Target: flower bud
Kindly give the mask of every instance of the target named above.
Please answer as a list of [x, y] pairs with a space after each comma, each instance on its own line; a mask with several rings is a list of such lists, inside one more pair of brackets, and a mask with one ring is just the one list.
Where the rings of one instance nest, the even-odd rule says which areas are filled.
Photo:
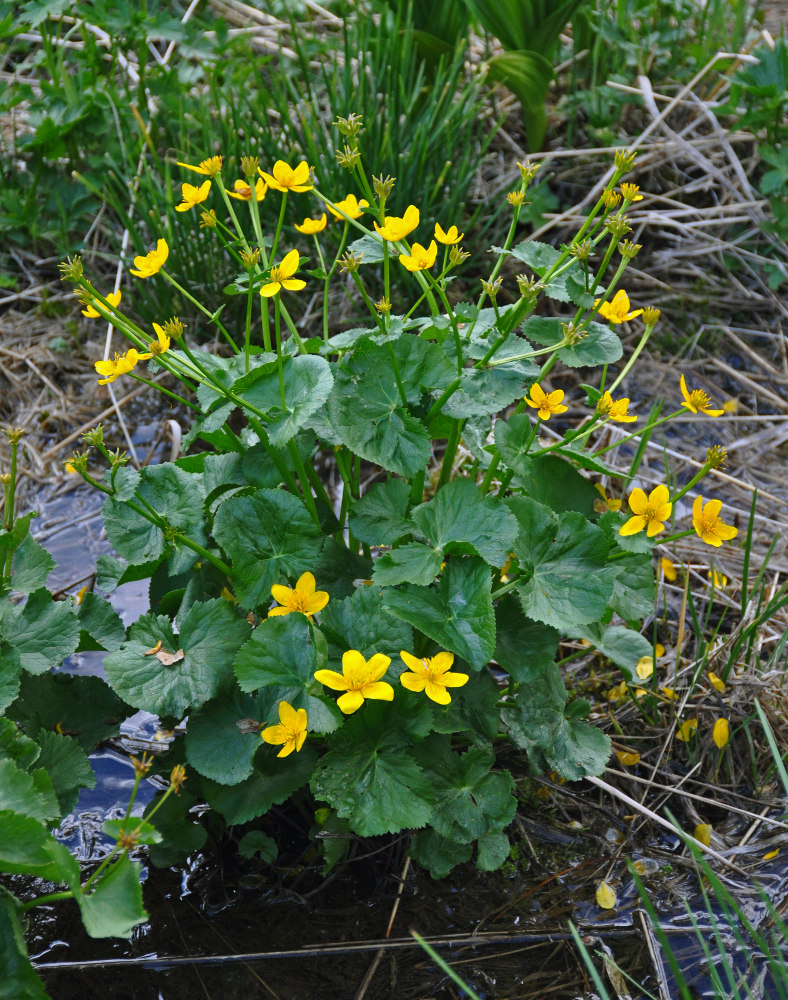
[[655, 307], [646, 307], [643, 311], [643, 321], [648, 326], [655, 326], [661, 315], [661, 310]]
[[379, 177], [373, 177], [373, 189], [377, 198], [385, 200], [392, 192], [396, 179], [387, 175], [384, 180], [382, 173]]
[[343, 256], [339, 258], [339, 265], [342, 272], [350, 273], [357, 272], [361, 264], [363, 255], [362, 253], [356, 254], [348, 250]]
[[360, 163], [361, 155], [357, 147], [352, 147], [345, 145], [342, 150], [336, 150], [336, 158], [340, 166], [351, 171]]
[[623, 173], [631, 171], [636, 161], [637, 155], [635, 152], [624, 149], [620, 149], [616, 151], [614, 158], [614, 164], [617, 170]]
[[58, 263], [58, 268], [61, 272], [61, 280], [71, 282], [76, 284], [82, 279], [84, 272], [81, 256], [75, 256], [74, 258], [68, 257], [65, 262]]
[[641, 244], [634, 243], [627, 239], [618, 244], [618, 250], [622, 257], [627, 260], [633, 259], [639, 252], [642, 248]]

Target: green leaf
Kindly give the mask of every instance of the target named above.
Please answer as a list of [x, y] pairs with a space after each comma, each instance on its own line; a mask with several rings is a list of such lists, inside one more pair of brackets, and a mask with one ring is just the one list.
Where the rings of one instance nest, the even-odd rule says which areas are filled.
[[419, 831], [412, 839], [408, 853], [418, 865], [429, 871], [432, 878], [437, 879], [446, 877], [453, 868], [470, 860], [473, 850], [471, 843], [457, 843], [442, 836], [433, 829]]
[[543, 145], [547, 128], [547, 120], [545, 103], [553, 73], [552, 64], [540, 52], [524, 49], [517, 49], [496, 54], [488, 62], [490, 78], [501, 82], [515, 94], [522, 107], [529, 149], [539, 150]]
[[516, 587], [526, 616], [561, 630], [600, 619], [604, 611], [613, 588], [613, 580], [601, 572], [606, 563], [609, 546], [604, 533], [578, 513], [572, 512], [556, 515], [546, 507], [529, 498], [511, 497], [507, 502], [520, 523], [520, 535], [514, 548], [522, 574]]
[[[348, 247], [348, 251], [356, 256], [361, 256], [363, 264], [381, 263], [384, 258], [383, 239], [373, 235], [366, 235], [350, 243]], [[390, 252], [389, 257], [393, 256]]]
[[178, 795], [170, 795], [161, 803], [163, 792], [154, 797], [146, 807], [144, 815], [149, 816], [155, 807], [154, 825], [163, 838], [161, 842], [148, 845], [148, 855], [152, 863], [158, 867], [167, 867], [184, 862], [191, 853], [198, 851], [204, 846], [207, 836], [206, 829], [195, 820], [195, 815], [192, 811], [198, 803], [197, 798], [182, 788]]
[[[531, 382], [539, 370], [527, 363], [520, 362], [487, 368], [466, 368], [462, 370], [460, 388], [444, 403], [441, 412], [456, 419], [463, 419], [474, 416], [488, 416], [501, 410], [522, 395], [524, 386]], [[529, 345], [521, 345], [521, 350], [530, 350]]]
[[60, 818], [60, 813], [52, 784], [46, 778], [46, 772], [40, 768], [30, 773], [20, 770], [10, 759], [0, 760], [0, 810], [11, 810], [19, 814], [45, 823]]
[[620, 527], [625, 523], [626, 518], [622, 516], [620, 512], [606, 511], [598, 518], [598, 524], [606, 533], [611, 543], [625, 551], [637, 554], [650, 554], [655, 546], [659, 541], [658, 537], [649, 538], [644, 530], [631, 536], [622, 536], [619, 532]]
[[98, 589], [108, 594], [113, 592], [121, 584], [149, 578], [154, 572], [158, 564], [158, 560], [140, 565], [130, 565], [125, 561], [105, 554], [98, 557], [96, 569], [96, 585]]
[[497, 639], [495, 658], [516, 683], [533, 681], [554, 662], [561, 634], [550, 626], [532, 620], [525, 616], [516, 598], [511, 594], [505, 596], [496, 607]]
[[631, 629], [621, 626], [603, 626], [598, 623], [592, 623], [582, 628], [577, 628], [568, 633], [572, 637], [588, 640], [606, 657], [618, 665], [629, 679], [634, 678], [637, 662], [643, 657], [652, 656], [653, 652], [652, 644], [646, 637]]
[[491, 871], [499, 869], [509, 857], [511, 846], [507, 835], [502, 832], [489, 832], [482, 835], [477, 841], [477, 868], [482, 871]]
[[350, 514], [350, 530], [355, 537], [371, 545], [393, 545], [401, 538], [412, 533], [412, 525], [407, 516], [410, 493], [410, 488], [405, 480], [393, 478], [386, 482], [374, 484], [365, 495], [353, 503]]
[[57, 883], [68, 882], [79, 878], [79, 867], [72, 855], [49, 834], [42, 822], [32, 817], [22, 815], [7, 808], [0, 811], [0, 871], [15, 874], [31, 875]]
[[54, 602], [46, 589], [40, 589], [31, 594], [23, 608], [0, 607], [0, 620], [6, 639], [18, 652], [21, 666], [31, 674], [41, 674], [53, 667], [60, 666], [64, 658], [74, 652], [77, 647], [79, 636], [79, 624], [69, 602]]
[[333, 425], [348, 448], [367, 460], [380, 465], [387, 470], [409, 478], [427, 466], [430, 453], [430, 438], [422, 424], [403, 407], [389, 353], [384, 345], [377, 345], [363, 338], [350, 357], [345, 359], [336, 373], [334, 387], [328, 401], [328, 414]]
[[528, 413], [511, 415], [508, 421], [500, 420], [496, 421], [494, 432], [495, 443], [503, 461], [508, 468], [520, 478], [526, 478], [531, 472], [533, 460], [525, 453], [525, 448], [532, 442], [534, 429]]
[[[561, 348], [558, 353], [558, 358], [569, 367], [596, 366], [613, 363], [621, 358], [623, 351], [620, 339], [608, 326], [592, 321], [588, 326], [587, 334], [575, 344]], [[538, 316], [530, 316], [522, 326], [523, 335], [531, 342], [544, 346], [552, 346], [563, 340], [562, 320]]]
[[14, 553], [28, 535], [30, 530], [30, 524], [33, 514], [29, 513], [21, 517], [16, 518], [11, 529], [0, 528], [0, 561], [4, 561], [8, 555]]
[[313, 571], [316, 579], [320, 581], [320, 588], [329, 593], [331, 601], [338, 600], [351, 595], [355, 590], [354, 580], [366, 580], [371, 577], [373, 566], [372, 559], [351, 550], [331, 537], [327, 537], [319, 557], [315, 563]]
[[263, 815], [273, 806], [284, 802], [296, 791], [308, 782], [313, 773], [318, 755], [310, 745], [304, 745], [300, 751], [292, 753], [285, 758], [275, 756], [275, 748], [263, 747], [258, 751], [252, 776], [237, 785], [227, 786], [204, 779], [202, 784], [206, 801], [221, 814], [229, 825], [244, 823]]
[[479, 670], [491, 659], [495, 646], [495, 621], [491, 597], [491, 578], [489, 568], [480, 558], [452, 558], [441, 578], [439, 591], [406, 583], [400, 590], [387, 590], [384, 594], [384, 604], [388, 611], [418, 629], [445, 649], [452, 651], [467, 661], [473, 669]]
[[262, 724], [276, 700], [274, 692], [269, 691], [261, 697], [252, 698], [232, 689], [221, 697], [212, 700], [190, 715], [185, 740], [186, 759], [200, 774], [221, 784], [234, 785], [250, 776], [253, 770], [252, 760], [261, 744], [260, 727], [248, 730], [244, 724], [248, 721]]
[[328, 640], [330, 658], [338, 660], [346, 650], [357, 649], [367, 660], [378, 651], [392, 658], [391, 672], [395, 672], [399, 653], [403, 649], [411, 651], [413, 642], [412, 631], [407, 624], [389, 613], [384, 603], [383, 592], [376, 586], [360, 586], [351, 597], [339, 602], [330, 602], [322, 614], [321, 626]]
[[231, 559], [235, 592], [240, 604], [247, 608], [271, 603], [271, 584], [296, 578], [306, 571], [311, 571], [323, 544], [323, 536], [301, 500], [281, 490], [259, 490], [255, 495], [230, 499], [218, 511], [213, 530], [214, 536]]
[[49, 673], [36, 677], [27, 675], [23, 677], [18, 701], [7, 712], [8, 717], [21, 725], [28, 736], [37, 736], [40, 730], [56, 731], [58, 726], [65, 733], [74, 737], [85, 752], [89, 753], [103, 740], [119, 734], [120, 725], [129, 714], [128, 707], [111, 689], [103, 679], [95, 676], [79, 676], [62, 673]]
[[[466, 684], [459, 688], [451, 689], [451, 704], [446, 706], [440, 706], [429, 703], [433, 713], [432, 728], [434, 732], [447, 734], [464, 733], [473, 741], [493, 740], [498, 732], [499, 724], [498, 701], [500, 697], [500, 690], [487, 669], [471, 674]], [[453, 665], [452, 671], [465, 672], [465, 664], [461, 660]], [[425, 694], [411, 694], [411, 698], [427, 699]]]
[[118, 649], [126, 637], [126, 631], [122, 621], [108, 601], [91, 592], [86, 592], [77, 610], [82, 636], [79, 650], [96, 649], [111, 651]]
[[96, 783], [96, 778], [87, 756], [76, 741], [68, 736], [41, 729], [36, 737], [42, 751], [37, 761], [38, 766], [45, 769], [51, 780], [58, 802], [60, 814], [64, 815], [74, 808], [78, 798], [80, 788], [94, 788]]
[[[418, 404], [430, 389], [440, 393], [456, 378], [456, 365], [450, 362], [441, 346], [427, 341], [417, 336], [407, 336], [397, 340], [391, 346], [408, 403], [412, 405]], [[384, 349], [391, 365], [391, 356], [387, 348]]]
[[578, 511], [587, 518], [594, 517], [594, 503], [601, 498], [594, 486], [571, 465], [555, 455], [548, 454], [531, 458], [526, 471], [516, 474], [514, 483], [522, 489], [525, 495], [548, 507], [557, 514], [567, 511]]
[[379, 727], [379, 709], [371, 711], [366, 707], [348, 719], [332, 740], [333, 749], [321, 758], [311, 783], [312, 791], [317, 798], [324, 800], [343, 818], [348, 820], [352, 830], [361, 836], [374, 836], [407, 828], [423, 827], [430, 821], [433, 793], [429, 780], [395, 734]]
[[312, 355], [301, 355], [296, 357], [286, 356], [281, 361], [286, 409], [283, 413], [279, 371], [279, 362], [273, 361], [259, 366], [239, 378], [233, 387], [242, 399], [270, 415], [265, 427], [273, 447], [282, 447], [303, 427], [310, 416], [326, 402], [333, 384], [333, 378], [330, 365], [324, 358]]
[[491, 747], [472, 746], [463, 754], [454, 754], [447, 738], [434, 736], [427, 739], [415, 749], [414, 754], [429, 778], [435, 794], [434, 808], [431, 826], [441, 835], [457, 842], [467, 842], [493, 830], [500, 831], [511, 821], [516, 810], [513, 779], [508, 772], [491, 773], [496, 759]]
[[118, 937], [129, 937], [133, 928], [147, 919], [147, 914], [142, 905], [142, 886], [140, 880], [141, 866], [129, 860], [128, 855], [123, 855], [119, 860], [115, 861], [89, 893], [76, 892], [75, 897], [79, 906], [85, 931], [93, 938]]
[[136, 844], [151, 845], [161, 843], [162, 835], [152, 824], [141, 821], [137, 816], [131, 816], [127, 819], [106, 820], [102, 826], [102, 831], [117, 841], [123, 836], [134, 833]]
[[436, 549], [450, 553], [479, 555], [495, 568], [505, 564], [518, 533], [517, 521], [500, 500], [491, 496], [485, 496], [477, 485], [468, 479], [454, 479], [439, 489], [434, 498], [412, 510], [412, 519]]
[[[148, 467], [142, 468], [140, 482], [134, 494], [134, 501], [143, 508], [150, 508], [164, 520], [170, 528], [183, 533], [201, 544], [205, 544], [202, 510], [203, 497], [198, 480], [171, 463]], [[104, 504], [103, 515], [107, 535], [115, 551], [128, 561], [138, 564], [156, 560], [169, 549], [170, 544], [161, 528], [130, 507], [128, 501], [119, 501], [110, 496]], [[190, 550], [176, 550], [173, 571], [187, 570], [198, 558], [197, 553]]]
[[20, 770], [29, 770], [38, 758], [41, 750], [37, 743], [24, 734], [9, 718], [0, 718], [0, 758], [9, 758]]
[[4, 712], [12, 706], [18, 696], [20, 685], [20, 674], [22, 670], [19, 652], [4, 639], [0, 639], [0, 712]]
[[[131, 628], [129, 640], [105, 658], [104, 665], [109, 684], [130, 705], [161, 715], [170, 715], [178, 718], [203, 704], [232, 683], [232, 663], [237, 651], [249, 634], [249, 625], [229, 602], [221, 598], [206, 602], [194, 602], [181, 622], [179, 638], [175, 639], [170, 620], [162, 616], [145, 615]], [[183, 658], [171, 664], [162, 663], [155, 654], [148, 653], [158, 641], [162, 640], [162, 650], [174, 654], [183, 649]]]
[[25, 940], [19, 901], [6, 888], [0, 887], [0, 981], [3, 985], [4, 995], [10, 1000], [49, 1000], [48, 995], [29, 961]]
[[[507, 255], [527, 265], [540, 277], [544, 277], [557, 262], [561, 256], [560, 252], [550, 245], [536, 241], [526, 240], [509, 250]], [[563, 302], [575, 302], [570, 282], [578, 282], [584, 287], [583, 273], [579, 262], [572, 262], [566, 269], [552, 278], [545, 288], [546, 297]], [[500, 253], [505, 251], [498, 247], [492, 247], [493, 251]], [[560, 333], [560, 321], [555, 319], [554, 323]], [[562, 340], [562, 335], [555, 339]]]
[[49, 575], [55, 565], [55, 561], [51, 554], [36, 541], [31, 535], [27, 533], [13, 554], [11, 570], [11, 589], [24, 594], [30, 594], [34, 591], [44, 586]]
[[238, 851], [241, 856], [248, 859], [257, 858], [265, 864], [272, 864], [276, 860], [278, 853], [278, 847], [275, 840], [260, 830], [251, 830], [242, 837], [238, 843]]
[[640, 620], [653, 612], [656, 589], [653, 565], [650, 556], [633, 554], [619, 560], [610, 565], [607, 571], [614, 576], [614, 589], [608, 605], [626, 621]]
[[580, 448], [570, 445], [556, 449], [554, 454], [565, 458], [582, 468], [604, 475], [612, 476], [616, 478], [627, 478], [622, 475], [621, 470], [609, 465]]
[[393, 586], [407, 581], [427, 587], [439, 573], [442, 562], [441, 554], [422, 544], [414, 542], [406, 544], [390, 552], [384, 553], [374, 562], [373, 581], [376, 586]]

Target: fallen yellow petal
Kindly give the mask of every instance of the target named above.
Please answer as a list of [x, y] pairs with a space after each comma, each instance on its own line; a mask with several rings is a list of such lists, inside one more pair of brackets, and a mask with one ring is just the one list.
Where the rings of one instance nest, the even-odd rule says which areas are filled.
[[763, 860], [771, 860], [779, 855], [779, 848], [775, 849], [775, 850], [768, 852], [763, 856]]
[[615, 754], [621, 764], [625, 766], [632, 766], [640, 762], [641, 757], [640, 753], [619, 750], [615, 750]]
[[599, 907], [606, 910], [612, 909], [616, 906], [617, 898], [614, 890], [607, 882], [603, 881], [597, 886], [595, 894], [596, 901]]
[[716, 746], [720, 749], [724, 749], [730, 739], [730, 733], [728, 719], [721, 717], [716, 720], [713, 730], [712, 738]]
[[726, 692], [726, 686], [723, 680], [714, 673], [710, 671], [708, 675], [709, 680], [714, 689], [721, 693]]
[[653, 674], [654, 668], [654, 659], [650, 656], [644, 656], [637, 661], [636, 670], [637, 675], [642, 681], [648, 678]]
[[709, 846], [711, 837], [712, 827], [710, 824], [700, 824], [695, 827], [694, 834], [694, 838], [705, 846]]

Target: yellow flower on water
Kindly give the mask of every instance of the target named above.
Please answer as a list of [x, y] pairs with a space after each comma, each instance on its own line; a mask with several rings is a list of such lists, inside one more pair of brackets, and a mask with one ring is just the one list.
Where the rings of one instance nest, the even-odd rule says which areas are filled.
[[776, 858], [779, 854], [779, 848], [778, 848], [764, 854], [762, 861], [763, 860], [770, 860]]
[[310, 572], [305, 572], [299, 578], [294, 589], [278, 584], [272, 585], [271, 592], [279, 606], [271, 609], [268, 613], [268, 617], [285, 615], [295, 611], [304, 614], [311, 620], [312, 616], [322, 610], [327, 604], [329, 600], [329, 593], [315, 590], [316, 584], [314, 575]]
[[708, 501], [704, 506], [702, 496], [698, 496], [693, 503], [693, 526], [696, 533], [704, 542], [718, 548], [723, 541], [727, 541], [735, 537], [738, 533], [738, 529], [732, 526], [724, 524], [719, 516], [722, 506], [722, 502], [716, 499]]
[[652, 537], [665, 529], [664, 522], [669, 519], [672, 511], [672, 504], [669, 500], [669, 492], [666, 486], [662, 484], [654, 488], [648, 496], [639, 488], [635, 488], [629, 496], [629, 506], [634, 516], [629, 518], [619, 530], [619, 535], [626, 536], [636, 534], [646, 528], [648, 538]]
[[636, 674], [642, 681], [648, 678], [653, 674], [654, 668], [654, 659], [650, 656], [644, 656], [639, 659], [636, 665]]
[[170, 338], [161, 326], [154, 322], [152, 325], [157, 337], [157, 341], [151, 343], [149, 357], [161, 355], [169, 349], [171, 342]]
[[[240, 179], [234, 182], [234, 191], [226, 191], [229, 196], [238, 200], [252, 201], [252, 187], [248, 180]], [[263, 201], [268, 191], [268, 186], [261, 178], [257, 178], [254, 188], [255, 201], [259, 202]]]
[[600, 483], [595, 483], [594, 487], [599, 492], [602, 499], [598, 501], [594, 501], [594, 509], [599, 513], [603, 513], [608, 510], [619, 511], [622, 505], [622, 500], [617, 498], [607, 496], [604, 486]]
[[203, 184], [198, 187], [187, 183], [182, 183], [182, 202], [175, 206], [176, 211], [185, 212], [206, 200], [210, 192], [211, 184], [211, 180], [206, 180]]
[[615, 908], [617, 901], [616, 894], [613, 888], [607, 882], [603, 881], [598, 884], [595, 893], [596, 902], [601, 909], [611, 909]]
[[435, 262], [437, 251], [437, 244], [433, 239], [427, 249], [418, 243], [414, 243], [412, 248], [411, 255], [400, 254], [399, 259], [405, 268], [411, 272], [426, 270], [432, 267]]
[[453, 245], [459, 243], [462, 239], [465, 233], [459, 233], [456, 225], [450, 226], [449, 230], [445, 232], [442, 228], [439, 223], [435, 223], [434, 239], [444, 245]]
[[599, 299], [594, 300], [594, 308], [599, 304], [598, 314], [606, 319], [615, 325], [628, 321], [642, 314], [643, 310], [641, 309], [630, 312], [630, 301], [628, 295], [623, 289], [619, 289], [610, 302], [605, 301], [600, 303]]
[[729, 721], [725, 718], [721, 717], [716, 720], [713, 728], [712, 739], [718, 749], [724, 749], [730, 739]]
[[728, 578], [723, 573], [719, 572], [715, 569], [707, 571], [707, 577], [716, 589], [722, 589], [726, 587], [728, 583]]
[[212, 177], [217, 175], [221, 171], [223, 162], [222, 156], [218, 155], [206, 159], [200, 162], [198, 166], [191, 165], [183, 162], [177, 161], [178, 165], [202, 175]]
[[280, 724], [270, 726], [262, 730], [261, 737], [266, 743], [274, 745], [283, 745], [276, 757], [284, 757], [295, 751], [300, 751], [306, 738], [307, 730], [307, 712], [303, 708], [296, 710], [286, 701], [281, 701], [278, 709]]
[[168, 257], [169, 253], [169, 249], [165, 238], [158, 239], [156, 249], [150, 251], [146, 256], [138, 256], [134, 258], [134, 264], [136, 269], [130, 269], [130, 273], [140, 278], [146, 278], [155, 275], [162, 268]]
[[279, 293], [281, 289], [290, 290], [301, 290], [306, 286], [306, 282], [301, 279], [296, 279], [291, 276], [298, 270], [300, 257], [297, 250], [293, 249], [283, 258], [279, 265], [272, 266], [270, 272], [270, 282], [263, 285], [260, 290], [260, 296], [271, 297]]
[[313, 235], [325, 230], [327, 223], [327, 216], [324, 212], [321, 217], [317, 219], [306, 217], [302, 224], [295, 224], [296, 230], [305, 235]]
[[358, 200], [355, 194], [351, 193], [344, 199], [336, 203], [327, 203], [327, 207], [329, 211], [336, 219], [340, 219], [346, 216], [354, 220], [359, 218], [363, 214], [363, 209], [369, 207], [369, 203], [366, 199]]
[[698, 824], [695, 828], [693, 836], [698, 841], [705, 846], [709, 846], [713, 827], [709, 824]]
[[670, 582], [674, 582], [677, 578], [677, 571], [674, 563], [667, 557], [662, 557], [660, 561], [660, 567], [664, 578]]
[[712, 687], [720, 693], [725, 693], [726, 689], [725, 682], [713, 672], [709, 671], [708, 677]]
[[139, 361], [149, 359], [152, 355], [148, 353], [140, 354], [136, 349], [132, 348], [121, 356], [116, 352], [114, 358], [95, 362], [94, 366], [97, 372], [105, 377], [98, 380], [98, 384], [102, 385], [112, 382], [120, 375], [128, 373], [136, 366]]
[[299, 193], [311, 190], [314, 186], [310, 179], [310, 168], [306, 161], [302, 161], [293, 169], [285, 161], [277, 160], [272, 169], [272, 175], [259, 169], [259, 173], [271, 189], [283, 192], [293, 191]]
[[391, 701], [394, 695], [393, 687], [380, 679], [385, 675], [391, 661], [390, 657], [377, 652], [367, 662], [358, 650], [350, 650], [343, 654], [342, 663], [343, 670], [342, 674], [332, 670], [323, 669], [316, 671], [314, 675], [317, 681], [333, 690], [346, 692], [336, 701], [342, 713], [351, 714], [361, 707], [365, 699], [373, 699]]
[[384, 239], [393, 243], [403, 239], [419, 225], [420, 217], [419, 209], [413, 205], [409, 205], [403, 217], [385, 216], [383, 227], [379, 226], [376, 220], [373, 224], [376, 232]]
[[469, 675], [457, 672], [449, 672], [454, 660], [454, 653], [443, 651], [430, 658], [419, 658], [402, 650], [400, 654], [403, 661], [409, 668], [409, 672], [405, 672], [400, 675], [400, 681], [404, 687], [413, 692], [424, 691], [431, 700], [444, 706], [451, 702], [451, 696], [446, 688], [463, 686], [469, 679]]
[[[107, 293], [105, 297], [107, 301], [113, 308], [117, 308], [121, 300], [121, 291]], [[102, 315], [91, 305], [88, 305], [86, 309], [82, 311], [82, 315], [91, 318], [98, 318]]]
[[605, 391], [596, 404], [596, 413], [602, 417], [606, 417], [611, 420], [621, 422], [632, 422], [638, 419], [636, 415], [628, 413], [629, 398], [624, 398], [614, 401], [609, 391]]
[[641, 757], [640, 753], [620, 750], [616, 750], [615, 754], [620, 763], [624, 766], [633, 766], [640, 762]]
[[688, 392], [684, 375], [682, 374], [680, 378], [680, 388], [683, 398], [681, 405], [693, 413], [703, 413], [707, 415], [716, 417], [720, 415], [725, 411], [722, 409], [711, 409], [711, 400], [709, 395], [705, 391], [698, 389]]
[[688, 719], [679, 726], [675, 738], [683, 742], [689, 742], [693, 736], [697, 733], [698, 723], [696, 716]]
[[534, 383], [530, 390], [530, 395], [524, 398], [527, 405], [538, 410], [539, 419], [548, 420], [552, 414], [559, 414], [568, 410], [568, 406], [561, 404], [565, 394], [563, 390], [555, 390], [547, 394], [538, 383]]

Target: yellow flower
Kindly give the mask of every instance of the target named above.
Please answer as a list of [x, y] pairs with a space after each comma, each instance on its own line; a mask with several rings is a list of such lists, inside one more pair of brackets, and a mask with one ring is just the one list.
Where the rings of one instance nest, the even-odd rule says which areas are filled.
[[358, 200], [355, 194], [351, 193], [342, 201], [335, 203], [327, 203], [327, 208], [336, 219], [347, 217], [354, 220], [359, 218], [363, 214], [363, 209], [369, 207], [369, 203], [366, 199]]
[[528, 406], [538, 409], [538, 415], [541, 420], [548, 420], [552, 414], [559, 414], [568, 410], [568, 406], [561, 404], [565, 394], [563, 390], [555, 390], [547, 394], [538, 383], [534, 383], [530, 390], [530, 395], [524, 398]]
[[725, 693], [726, 689], [725, 682], [717, 675], [713, 672], [709, 671], [708, 676], [709, 680], [713, 688], [720, 693]]
[[694, 838], [705, 846], [709, 846], [713, 827], [709, 824], [697, 824], [694, 830]]
[[646, 528], [648, 537], [652, 537], [665, 529], [665, 522], [671, 516], [672, 504], [669, 500], [669, 493], [666, 485], [659, 485], [652, 490], [648, 497], [642, 489], [636, 487], [629, 496], [629, 506], [634, 516], [629, 518], [619, 530], [619, 535], [626, 536], [636, 534]]
[[661, 570], [665, 579], [670, 582], [674, 582], [678, 576], [676, 568], [673, 562], [667, 557], [661, 557], [660, 564]]
[[681, 405], [693, 413], [703, 413], [710, 416], [720, 416], [725, 411], [722, 409], [710, 409], [711, 400], [709, 396], [705, 391], [698, 389], [688, 392], [684, 375], [682, 374], [680, 378], [680, 388], [683, 398]]
[[169, 249], [165, 238], [158, 239], [156, 249], [150, 251], [146, 256], [138, 256], [134, 258], [134, 263], [136, 270], [130, 268], [130, 273], [140, 278], [147, 278], [154, 275], [162, 268], [168, 257], [169, 253]]
[[105, 377], [97, 381], [102, 385], [112, 382], [120, 375], [130, 372], [139, 361], [149, 359], [152, 355], [148, 353], [140, 354], [136, 349], [132, 348], [121, 356], [116, 352], [114, 358], [95, 362], [94, 366], [97, 372]]
[[441, 705], [448, 705], [452, 700], [447, 688], [464, 686], [469, 679], [469, 675], [457, 672], [449, 672], [454, 660], [454, 653], [443, 651], [430, 658], [420, 658], [401, 650], [400, 657], [410, 670], [401, 674], [400, 681], [405, 688], [413, 692], [425, 691], [428, 698]]
[[712, 583], [715, 589], [722, 589], [726, 587], [728, 583], [728, 578], [723, 573], [719, 572], [715, 569], [707, 571], [707, 577]]
[[707, 502], [704, 509], [702, 496], [698, 496], [693, 503], [693, 526], [697, 535], [705, 542], [715, 547], [719, 547], [723, 541], [727, 541], [735, 537], [738, 533], [738, 529], [732, 526], [724, 524], [719, 516], [722, 505], [722, 501], [715, 499]]
[[302, 224], [295, 224], [296, 230], [305, 235], [313, 235], [318, 233], [325, 229], [327, 224], [327, 216], [324, 212], [321, 217], [317, 219], [307, 217]]
[[300, 258], [297, 250], [293, 249], [283, 258], [279, 265], [272, 266], [270, 272], [270, 282], [263, 285], [260, 290], [260, 296], [271, 297], [277, 294], [281, 289], [290, 290], [301, 290], [306, 286], [306, 282], [300, 279], [295, 279], [291, 276], [297, 271]]
[[316, 583], [314, 575], [310, 572], [306, 572], [299, 577], [294, 589], [278, 584], [273, 585], [271, 589], [272, 595], [279, 605], [268, 612], [268, 617], [285, 615], [291, 612], [299, 612], [306, 615], [310, 620], [314, 614], [320, 612], [327, 604], [329, 600], [329, 593], [315, 590]]
[[406, 210], [403, 217], [385, 216], [383, 227], [379, 226], [376, 220], [373, 224], [376, 232], [384, 239], [393, 243], [403, 239], [419, 225], [420, 217], [419, 209], [411, 204]]
[[718, 749], [724, 749], [730, 739], [729, 721], [725, 718], [721, 717], [716, 720], [713, 728], [712, 739]]
[[638, 419], [636, 415], [628, 414], [629, 398], [624, 398], [614, 401], [609, 391], [605, 391], [602, 396], [598, 401], [596, 407], [596, 413], [602, 417], [606, 417], [611, 420], [621, 422], [632, 422]]
[[[238, 200], [252, 201], [252, 188], [250, 183], [242, 179], [234, 181], [234, 191], [226, 191], [229, 196]], [[259, 202], [263, 201], [268, 191], [268, 185], [259, 177], [254, 186], [255, 201]]]
[[639, 192], [640, 190], [638, 185], [631, 183], [621, 183], [621, 192], [625, 200], [629, 202], [635, 202], [643, 200], [643, 196]]
[[334, 690], [347, 692], [338, 699], [337, 703], [341, 711], [346, 714], [351, 714], [360, 708], [366, 698], [393, 701], [394, 692], [391, 685], [380, 680], [386, 672], [391, 661], [389, 657], [379, 653], [374, 654], [367, 663], [359, 650], [350, 650], [343, 654], [342, 663], [343, 673], [325, 669], [316, 671], [314, 675], [317, 681]]
[[278, 710], [280, 723], [263, 729], [260, 736], [267, 744], [278, 745], [283, 745], [276, 757], [284, 757], [295, 751], [300, 751], [306, 738], [307, 730], [307, 714], [304, 708], [296, 710], [286, 701], [281, 701]]
[[439, 224], [436, 222], [434, 232], [434, 239], [440, 243], [446, 245], [453, 245], [459, 243], [463, 237], [465, 233], [458, 233], [458, 229], [456, 225], [452, 225], [446, 233]]
[[[121, 300], [121, 291], [107, 293], [105, 297], [107, 301], [113, 308], [117, 308]], [[91, 318], [98, 318], [102, 315], [91, 305], [88, 305], [86, 309], [82, 311], [82, 315]]]
[[285, 161], [277, 160], [272, 169], [272, 175], [260, 170], [258, 171], [270, 188], [282, 192], [292, 191], [299, 193], [311, 190], [314, 186], [310, 181], [310, 168], [306, 161], [302, 161], [293, 169]]
[[676, 734], [676, 738], [683, 742], [689, 742], [697, 732], [698, 725], [696, 716], [688, 719], [680, 725]]
[[157, 341], [151, 343], [149, 357], [161, 355], [169, 349], [171, 343], [170, 338], [161, 326], [154, 322], [152, 325], [157, 337]]
[[641, 757], [640, 753], [620, 750], [616, 750], [615, 754], [619, 761], [624, 766], [633, 766], [640, 762]]
[[600, 302], [599, 298], [594, 301], [594, 308], [599, 304], [598, 314], [606, 319], [611, 323], [617, 325], [632, 319], [642, 314], [643, 310], [641, 309], [630, 312], [630, 301], [628, 295], [623, 289], [619, 289], [610, 302]]
[[411, 272], [421, 271], [431, 268], [435, 262], [437, 251], [437, 244], [433, 239], [427, 249], [418, 243], [414, 243], [412, 248], [411, 255], [400, 254], [399, 259], [405, 268]]
[[200, 162], [198, 166], [194, 166], [183, 162], [177, 161], [178, 165], [202, 175], [212, 177], [220, 173], [222, 166], [223, 160], [222, 156], [218, 155], [206, 159]]
[[644, 656], [639, 659], [636, 665], [636, 674], [642, 681], [648, 678], [653, 674], [654, 668], [654, 659], [650, 656]]
[[599, 492], [602, 499], [594, 502], [594, 509], [599, 513], [603, 513], [608, 510], [619, 511], [622, 505], [623, 500], [607, 496], [604, 486], [600, 483], [595, 483], [594, 487]]
[[211, 184], [211, 180], [206, 180], [203, 184], [198, 187], [187, 183], [182, 183], [182, 202], [175, 206], [176, 211], [185, 212], [206, 200], [210, 192]]

